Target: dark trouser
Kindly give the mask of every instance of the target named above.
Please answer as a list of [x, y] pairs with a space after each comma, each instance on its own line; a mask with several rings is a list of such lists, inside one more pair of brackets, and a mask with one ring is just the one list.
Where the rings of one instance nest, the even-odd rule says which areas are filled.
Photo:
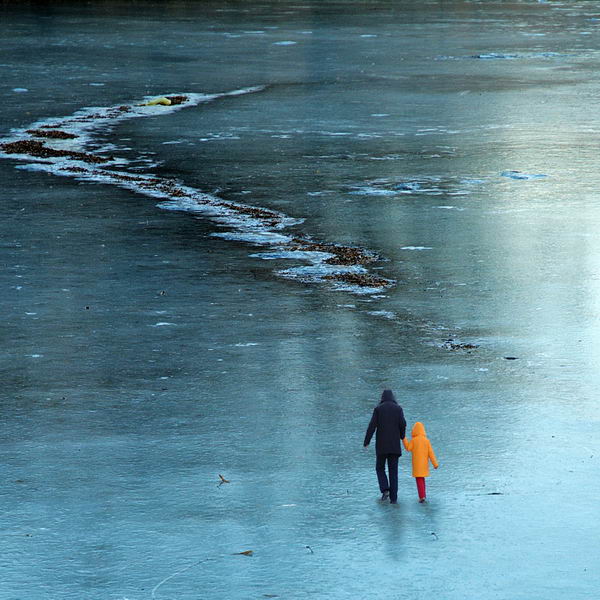
[[[390, 496], [390, 501], [394, 502], [397, 500], [398, 480], [398, 464], [399, 454], [378, 454], [376, 458], [376, 469], [380, 490], [382, 493], [387, 490], [389, 490]], [[385, 465], [387, 459], [389, 478], [389, 484], [386, 474]]]

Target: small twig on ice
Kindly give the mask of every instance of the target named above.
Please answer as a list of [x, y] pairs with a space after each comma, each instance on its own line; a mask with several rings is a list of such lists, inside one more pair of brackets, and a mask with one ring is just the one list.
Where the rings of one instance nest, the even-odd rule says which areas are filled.
[[217, 485], [217, 487], [219, 487], [223, 484], [226, 483], [230, 483], [230, 481], [224, 478], [223, 475], [219, 474], [220, 481]]

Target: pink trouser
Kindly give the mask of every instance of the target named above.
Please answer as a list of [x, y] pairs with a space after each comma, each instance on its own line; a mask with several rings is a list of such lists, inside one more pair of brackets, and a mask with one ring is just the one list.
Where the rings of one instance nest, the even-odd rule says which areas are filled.
[[416, 477], [416, 482], [419, 498], [419, 499], [423, 499], [426, 498], [426, 491], [425, 478], [423, 477]]

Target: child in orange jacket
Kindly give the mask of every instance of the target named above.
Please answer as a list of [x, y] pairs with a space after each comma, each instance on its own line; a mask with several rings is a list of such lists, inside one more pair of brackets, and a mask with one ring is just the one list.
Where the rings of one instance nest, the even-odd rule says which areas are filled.
[[415, 477], [419, 496], [419, 502], [424, 502], [426, 497], [425, 477], [429, 476], [429, 460], [436, 470], [439, 466], [430, 442], [426, 435], [424, 425], [420, 422], [416, 422], [411, 432], [412, 438], [408, 443], [405, 437], [403, 444], [406, 450], [412, 453], [412, 475]]

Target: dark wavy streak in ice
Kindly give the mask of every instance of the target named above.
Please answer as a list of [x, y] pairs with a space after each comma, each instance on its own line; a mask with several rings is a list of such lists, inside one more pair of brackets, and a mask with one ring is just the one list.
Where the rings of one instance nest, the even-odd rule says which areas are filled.
[[[367, 303], [385, 297], [385, 291], [395, 285], [395, 281], [370, 273], [367, 266], [380, 258], [376, 252], [362, 248], [318, 241], [299, 233], [286, 233], [287, 228], [301, 224], [304, 220], [294, 218], [277, 211], [227, 200], [200, 191], [168, 178], [149, 174], [145, 175], [126, 170], [127, 166], [134, 161], [107, 155], [120, 149], [113, 145], [98, 146], [93, 140], [94, 133], [107, 131], [124, 119], [164, 115], [176, 110], [224, 98], [263, 91], [264, 87], [253, 87], [217, 94], [184, 94], [170, 95], [171, 105], [148, 105], [149, 97], [144, 102], [112, 107], [92, 107], [83, 109], [68, 117], [38, 121], [25, 128], [13, 130], [10, 138], [0, 139], [0, 158], [16, 159], [26, 163], [19, 168], [74, 178], [78, 180], [113, 185], [158, 199], [160, 209], [193, 213], [206, 219], [227, 230], [211, 234], [222, 239], [241, 242], [264, 248], [249, 255], [264, 260], [291, 260], [302, 265], [274, 271], [277, 276], [309, 284], [323, 284], [334, 290], [362, 296]], [[438, 340], [440, 333], [450, 334], [446, 327], [419, 319], [412, 315], [407, 318], [390, 311], [368, 309], [364, 314], [419, 331], [427, 338]], [[437, 341], [430, 341], [436, 347], [445, 347]]]
[[283, 230], [304, 222], [277, 211], [221, 199], [164, 177], [137, 174], [124, 169], [130, 161], [106, 154], [119, 149], [111, 145], [99, 146], [91, 144], [93, 134], [99, 131], [105, 132], [124, 119], [163, 115], [179, 109], [213, 101], [222, 98], [260, 92], [265, 87], [253, 87], [217, 94], [175, 94], [155, 99], [146, 98], [143, 102], [111, 107], [87, 107], [68, 117], [38, 121], [23, 129], [13, 130], [12, 137], [0, 140], [0, 157], [20, 160], [28, 163], [20, 168], [43, 171], [82, 180], [111, 184], [160, 199], [159, 207], [163, 209], [188, 212], [205, 217], [219, 225], [228, 228], [226, 232], [213, 233], [217, 237], [267, 247], [269, 252], [251, 254], [262, 259], [292, 259], [305, 265], [276, 271], [277, 275], [307, 283], [325, 283], [335, 289], [360, 294], [376, 294], [395, 284], [393, 280], [371, 274], [365, 265], [378, 259], [377, 253], [360, 248], [316, 241], [307, 236], [286, 234]]

